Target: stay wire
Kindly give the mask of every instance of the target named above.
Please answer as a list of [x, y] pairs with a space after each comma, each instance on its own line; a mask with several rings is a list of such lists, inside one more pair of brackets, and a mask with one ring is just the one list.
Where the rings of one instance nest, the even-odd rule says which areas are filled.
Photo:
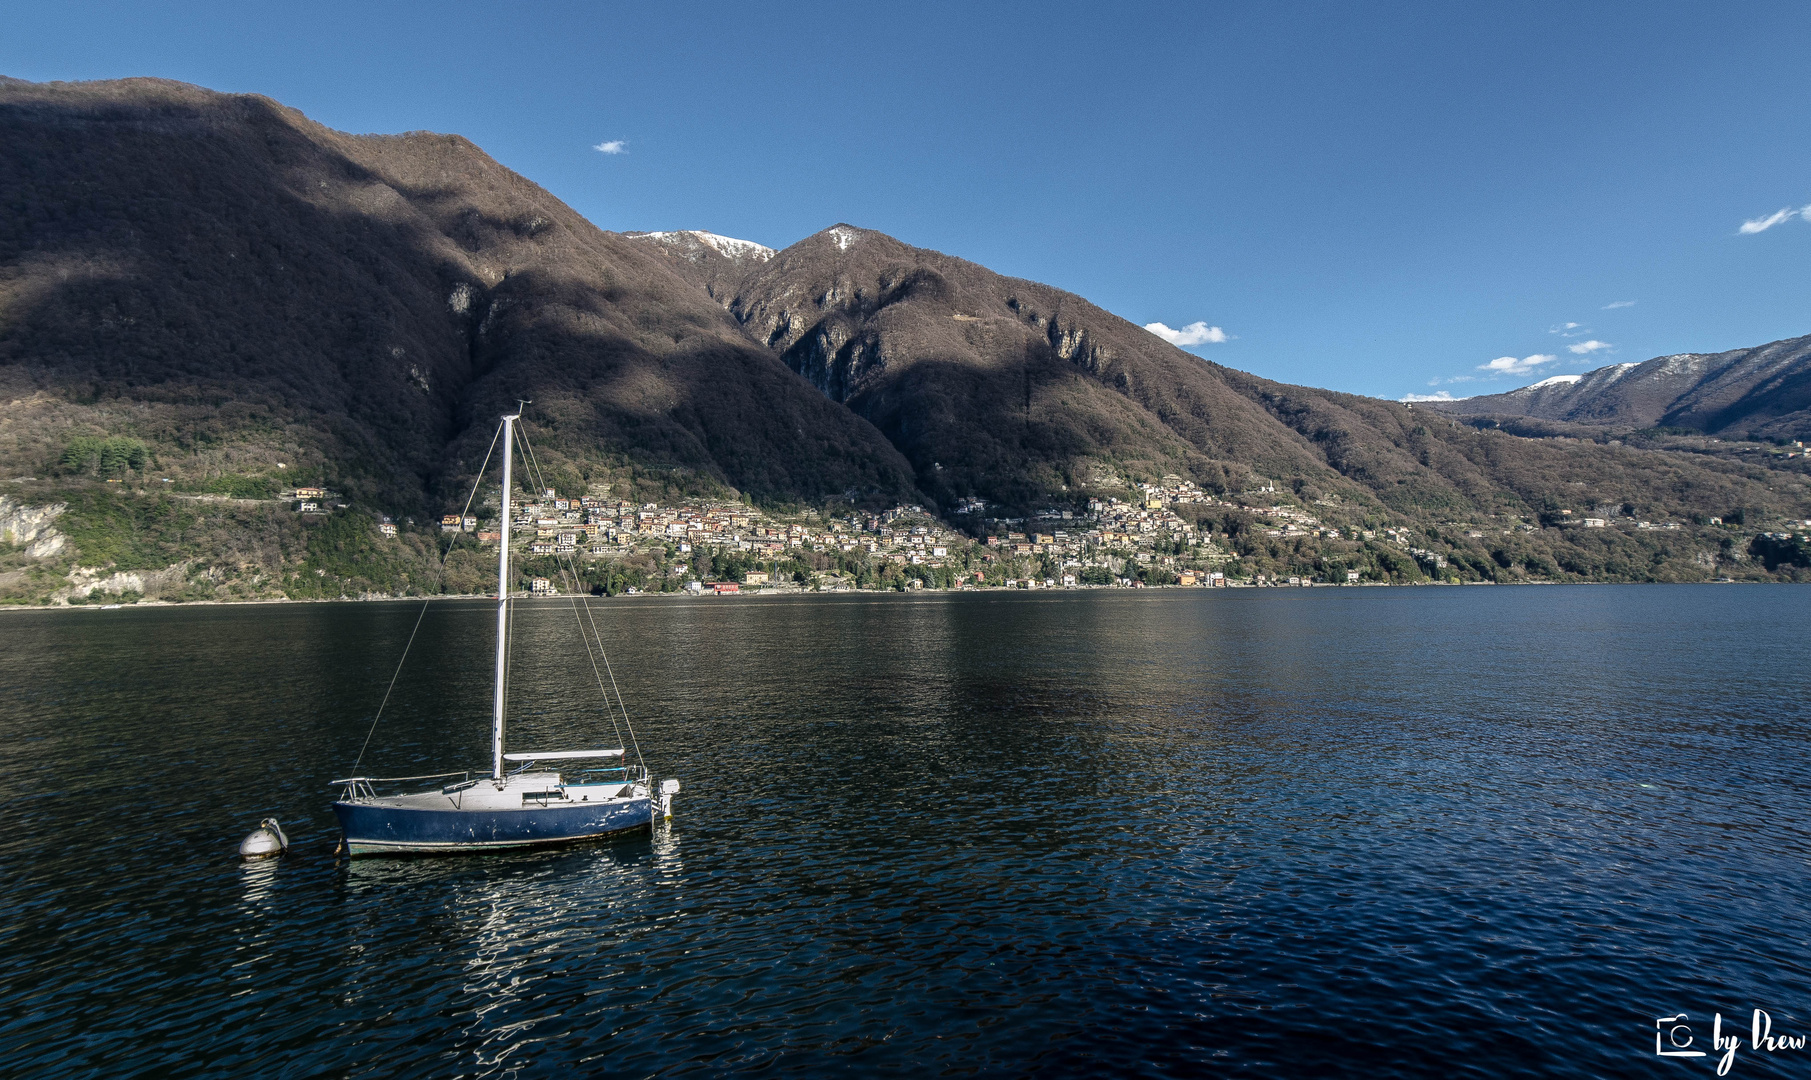
[[[468, 515], [485, 471], [499, 441], [504, 425], [500, 423], [486, 454], [485, 458], [474, 479], [472, 490], [461, 513], [461, 522]], [[443, 567], [451, 552], [453, 544], [449, 542], [446, 549], [441, 553], [441, 560]]]
[[[426, 598], [417, 618], [398, 664], [368, 731], [352, 770], [356, 773], [371, 740], [396, 683], [432, 598]], [[489, 462], [502, 432], [504, 426], [500, 423], [474, 481], [472, 491], [461, 513], [462, 520], [468, 513]], [[452, 549], [451, 544], [441, 556], [442, 565]]]
[[602, 647], [601, 633], [598, 631], [587, 599], [584, 605], [588, 619], [592, 619], [592, 630], [599, 638], [599, 651], [604, 661], [604, 667], [617, 698], [617, 705], [623, 715], [637, 759], [645, 772], [647, 768], [645, 760], [639, 747], [638, 738], [629, 719], [627, 710], [608, 658]]
[[588, 655], [600, 693], [606, 705], [607, 714], [611, 719], [614, 733], [618, 742], [622, 743], [622, 732], [614, 711], [610, 709], [609, 695], [604, 686], [602, 674], [598, 667], [596, 653], [591, 647], [590, 639], [586, 635], [584, 623], [580, 617], [576, 597], [569, 596], [570, 606], [575, 618], [575, 622], [586, 645]]
[[377, 726], [378, 722], [396, 683], [429, 604], [431, 600], [425, 600], [416, 622], [378, 710], [374, 716], [373, 722], [369, 730], [351, 772], [356, 773]]
[[[570, 596], [577, 593], [581, 580], [572, 555], [557, 556], [562, 580]], [[529, 468], [534, 475], [538, 486], [545, 491], [545, 479], [524, 433], [518, 432], [517, 439]], [[579, 622], [582, 640], [585, 644], [589, 661], [597, 675], [597, 656], [604, 653], [601, 635], [597, 641], [597, 650], [593, 652], [591, 638], [585, 634], [584, 622]], [[611, 709], [610, 695], [603, 689], [601, 674], [598, 678], [600, 692], [619, 742], [621, 741], [621, 728], [617, 723], [616, 713]], [[573, 609], [577, 621], [576, 604]], [[608, 667], [607, 654], [604, 661]], [[627, 722], [626, 710], [623, 719]]]
[[[597, 656], [602, 658], [612, 689], [616, 696], [616, 709], [620, 711], [638, 762], [645, 773], [648, 767], [639, 746], [639, 742], [616, 680], [587, 598], [584, 604], [587, 619], [591, 624], [591, 630], [597, 641]], [[524, 456], [535, 476], [538, 487], [546, 491], [544, 476], [524, 432], [517, 430], [515, 434]], [[568, 555], [561, 565], [562, 575], [571, 590], [577, 592], [578, 575], [572, 558]], [[610, 711], [610, 696], [606, 693], [604, 697], [607, 712]], [[592, 656], [590, 639], [586, 638], [587, 656]], [[615, 712], [609, 712], [614, 726], [616, 721]], [[621, 729], [615, 732], [621, 742]], [[591, 659], [595, 670], [597, 660]], [[585, 627], [581, 623], [581, 637]], [[604, 689], [600, 683], [600, 693]]]

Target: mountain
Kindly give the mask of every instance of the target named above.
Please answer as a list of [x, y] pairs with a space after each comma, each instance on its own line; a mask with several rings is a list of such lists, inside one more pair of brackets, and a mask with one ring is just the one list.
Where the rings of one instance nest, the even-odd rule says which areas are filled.
[[[189, 566], [270, 581], [353, 536], [268, 515], [254, 545], [235, 529], [263, 512], [250, 502], [199, 523], [160, 500], [166, 492], [266, 498], [301, 481], [336, 489], [353, 513], [436, 514], [460, 507], [501, 412], [523, 398], [549, 486], [611, 489], [644, 502], [697, 493], [796, 506], [923, 504], [941, 515], [979, 497], [1001, 517], [1070, 510], [1171, 474], [1240, 505], [1306, 507], [1348, 541], [1365, 530], [1412, 526], [1494, 580], [1540, 573], [1639, 580], [1690, 577], [1722, 565], [1701, 548], [1728, 540], [1534, 529], [1571, 511], [1683, 521], [1719, 516], [1756, 523], [1811, 517], [1811, 497], [1799, 467], [1573, 439], [1526, 439], [1431, 409], [1273, 382], [1196, 357], [1075, 295], [842, 223], [779, 250], [705, 231], [607, 233], [454, 134], [346, 135], [265, 98], [137, 79], [69, 85], [0, 80], [0, 472], [19, 507], [69, 503], [65, 530], [82, 565]], [[1793, 416], [1798, 369], [1774, 357], [1701, 377], [1692, 415]], [[1215, 527], [1273, 565], [1313, 571], [1331, 538], [1254, 540], [1239, 512], [1215, 509]], [[424, 561], [409, 580], [442, 573]]]
[[904, 459], [869, 425], [822, 397], [745, 337], [738, 323], [644, 243], [600, 231], [536, 185], [502, 167], [460, 136], [355, 136], [329, 130], [264, 97], [220, 94], [158, 79], [74, 84], [0, 83], [0, 344], [0, 401], [14, 401], [0, 427], [0, 461], [17, 472], [41, 471], [71, 436], [127, 431], [153, 445], [161, 470], [179, 482], [210, 482], [225, 476], [307, 475], [376, 505], [422, 511], [447, 502], [483, 455], [498, 414], [519, 397], [532, 399], [554, 470], [586, 477], [625, 462], [682, 474], [683, 482], [728, 485], [761, 497], [812, 499], [849, 493], [885, 500], [916, 497]]
[[1811, 335], [1715, 354], [1678, 354], [1597, 369], [1581, 376], [1557, 376], [1511, 392], [1428, 404], [1451, 415], [1487, 417], [1522, 417], [1623, 430], [1668, 427], [1756, 439], [1811, 439]]
[[1798, 507], [1805, 496], [1799, 480], [1732, 463], [1571, 441], [1531, 440], [1460, 424], [1425, 408], [1273, 382], [1200, 359], [1079, 297], [841, 223], [763, 259], [737, 261], [660, 247], [677, 269], [735, 316], [746, 332], [827, 396], [874, 424], [911, 461], [919, 487], [946, 506], [976, 495], [1019, 511], [1070, 501], [1101, 478], [1152, 479], [1173, 472], [1222, 495], [1278, 485], [1295, 497], [1421, 520], [1465, 520], [1504, 515], [1532, 518], [1548, 508], [1624, 504], [1656, 517], [1723, 512], [1707, 507]]
[[759, 261], [697, 260], [682, 268], [733, 314], [751, 336], [822, 392], [875, 425], [914, 465], [920, 487], [944, 505], [969, 494], [1024, 508], [1088, 484], [1095, 473], [1160, 476], [1168, 471], [1211, 483], [1215, 490], [1242, 490], [1254, 477], [1302, 477], [1327, 485], [1340, 480], [1321, 455], [1274, 419], [1260, 403], [1227, 383], [1226, 373], [1078, 297], [848, 225], [836, 225]]
[[633, 232], [621, 234], [632, 239], [656, 245], [664, 255], [674, 260], [674, 267], [683, 277], [704, 289], [707, 295], [716, 298], [742, 279], [750, 268], [770, 261], [777, 253], [774, 249], [749, 241], [698, 230], [680, 230], [659, 232]]

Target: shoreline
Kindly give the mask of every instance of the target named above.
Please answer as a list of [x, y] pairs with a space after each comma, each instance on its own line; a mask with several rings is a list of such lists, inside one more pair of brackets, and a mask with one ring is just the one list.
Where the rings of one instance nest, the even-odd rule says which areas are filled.
[[[594, 594], [521, 595], [517, 599], [556, 601], [580, 596], [593, 601], [792, 599], [837, 596], [949, 596], [973, 594], [1065, 594], [1102, 592], [1125, 593], [1217, 593], [1237, 591], [1296, 591], [1300, 590], [1406, 588], [1635, 586], [1792, 585], [1796, 582], [1723, 580], [1686, 582], [1573, 582], [1533, 581], [1506, 583], [1486, 581], [1471, 582], [1359, 583], [1314, 583], [1297, 585], [1151, 586], [1136, 589], [1109, 585], [1083, 585], [1028, 589], [997, 586], [928, 590], [860, 589], [741, 592], [732, 594], [661, 592], [601, 596]], [[329, 599], [268, 598], [241, 600], [204, 600], [186, 601], [142, 600], [127, 604], [0, 604], [0, 613], [60, 611], [105, 611], [150, 608], [187, 609], [224, 606], [347, 604], [496, 600], [495, 594], [437, 594], [428, 596], [341, 597]]]

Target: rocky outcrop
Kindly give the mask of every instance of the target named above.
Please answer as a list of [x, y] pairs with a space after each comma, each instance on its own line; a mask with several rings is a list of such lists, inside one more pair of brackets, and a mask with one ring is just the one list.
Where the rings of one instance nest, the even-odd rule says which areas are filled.
[[863, 384], [866, 377], [884, 370], [886, 365], [881, 342], [871, 333], [857, 331], [845, 320], [829, 317], [795, 345], [782, 353], [782, 358], [790, 367], [808, 380], [831, 400], [846, 404]]
[[52, 523], [67, 507], [61, 503], [38, 507], [28, 506], [5, 496], [0, 496], [0, 541], [15, 547], [24, 547], [27, 555], [33, 558], [46, 558], [63, 551], [67, 539], [54, 528]]
[[70, 588], [58, 595], [65, 600], [77, 598], [91, 599], [97, 594], [116, 596], [134, 594], [148, 598], [156, 598], [166, 593], [182, 591], [188, 576], [189, 564], [185, 562], [154, 571], [113, 571], [109, 568], [76, 568], [69, 573]]
[[[1101, 375], [1113, 358], [1111, 349], [1099, 344], [1086, 327], [1073, 323], [1064, 324], [1058, 317], [1047, 318], [1015, 297], [1007, 299], [1007, 306], [1024, 318], [1028, 324], [1041, 331], [1059, 358], [1073, 363], [1094, 375]], [[1129, 382], [1121, 370], [1114, 382], [1123, 389], [1129, 388]]]

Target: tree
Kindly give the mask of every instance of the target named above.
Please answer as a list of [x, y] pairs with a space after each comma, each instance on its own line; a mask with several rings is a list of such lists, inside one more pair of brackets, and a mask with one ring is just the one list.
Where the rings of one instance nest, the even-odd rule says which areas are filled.
[[122, 436], [103, 438], [91, 436], [78, 436], [70, 439], [58, 461], [59, 469], [79, 475], [89, 474], [104, 478], [120, 477], [129, 470], [143, 470], [150, 460], [146, 445], [139, 440]]

